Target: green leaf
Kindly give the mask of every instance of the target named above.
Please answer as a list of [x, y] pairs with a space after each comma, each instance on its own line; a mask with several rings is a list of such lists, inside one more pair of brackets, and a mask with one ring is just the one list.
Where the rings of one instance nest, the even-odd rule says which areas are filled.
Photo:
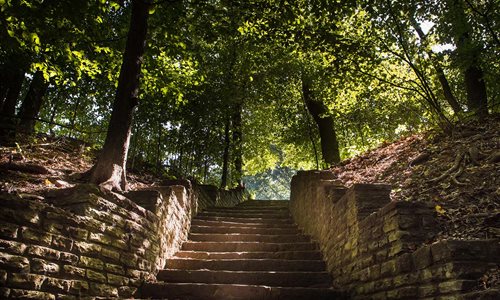
[[40, 40], [37, 34], [35, 33], [31, 33], [30, 38], [31, 41], [36, 45], [40, 45]]

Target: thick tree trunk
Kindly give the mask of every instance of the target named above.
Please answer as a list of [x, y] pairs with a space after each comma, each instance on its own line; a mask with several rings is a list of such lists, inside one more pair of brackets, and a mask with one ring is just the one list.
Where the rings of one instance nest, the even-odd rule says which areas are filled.
[[0, 96], [2, 100], [0, 111], [0, 145], [11, 145], [15, 140], [15, 136], [17, 120], [15, 117], [15, 110], [20, 94], [25, 74], [23, 70], [19, 69], [13, 72], [5, 68], [2, 72], [2, 78]]
[[228, 117], [225, 124], [224, 133], [224, 145], [223, 158], [222, 156], [223, 162], [222, 171], [221, 182], [221, 186], [220, 184], [221, 189], [225, 189], [227, 187], [228, 175], [229, 158], [230, 142], [230, 121]]
[[25, 99], [22, 104], [18, 114], [19, 119], [18, 131], [28, 134], [32, 134], [34, 131], [34, 127], [42, 105], [46, 93], [48, 88], [48, 84], [44, 79], [42, 71], [37, 71], [34, 75]]
[[147, 31], [147, 24], [149, 9], [151, 4], [145, 0], [132, 0], [132, 12], [126, 47], [120, 72], [119, 80], [110, 121], [104, 145], [97, 161], [91, 171], [90, 182], [98, 184], [107, 189], [122, 190], [127, 190], [126, 171], [126, 162], [130, 139], [134, 110], [138, 103], [139, 80], [143, 54], [145, 50], [145, 46]]
[[467, 97], [467, 104], [468, 110], [474, 113], [478, 119], [482, 119], [488, 115], [488, 105], [486, 87], [480, 62], [481, 49], [471, 40], [472, 28], [466, 15], [463, 0], [448, 0], [447, 3], [451, 12], [449, 16], [456, 45], [457, 57], [463, 65], [463, 72]]
[[3, 116], [9, 117], [13, 117], [15, 114], [15, 109], [19, 99], [25, 75], [25, 71], [18, 69], [7, 77], [9, 81], [8, 83], [4, 82], [5, 88], [5, 96], [1, 112]]
[[467, 105], [470, 111], [474, 111], [479, 119], [484, 119], [488, 114], [487, 95], [485, 82], [484, 81], [482, 68], [477, 64], [471, 64], [464, 72], [465, 82], [467, 94]]
[[0, 112], [0, 145], [13, 145], [15, 138], [17, 119], [15, 115], [16, 104], [17, 105], [25, 75], [24, 71], [20, 69], [15, 69], [13, 72], [11, 69], [4, 67], [1, 72], [1, 93], [0, 97], [3, 97]]
[[233, 176], [238, 186], [243, 186], [242, 178], [243, 174], [243, 169], [242, 171], [243, 163], [242, 138], [242, 104], [236, 104], [234, 113], [232, 117], [232, 126], [233, 130], [232, 134], [233, 150], [234, 168], [235, 168], [234, 176]]
[[[455, 114], [457, 115], [461, 113], [462, 109], [459, 104], [452, 91], [448, 80], [441, 66], [437, 60], [434, 53], [430, 50], [428, 50], [427, 53], [436, 72], [437, 76], [442, 88], [444, 98], [452, 108]], [[413, 26], [423, 43], [427, 45], [427, 37], [424, 33], [417, 21], [413, 17], [411, 20]]]
[[313, 96], [309, 86], [303, 79], [302, 82], [302, 90], [305, 103], [309, 112], [317, 124], [320, 136], [323, 160], [330, 165], [340, 162], [340, 155], [338, 142], [334, 126], [334, 121], [332, 116], [328, 115], [328, 108], [320, 101], [316, 101]]

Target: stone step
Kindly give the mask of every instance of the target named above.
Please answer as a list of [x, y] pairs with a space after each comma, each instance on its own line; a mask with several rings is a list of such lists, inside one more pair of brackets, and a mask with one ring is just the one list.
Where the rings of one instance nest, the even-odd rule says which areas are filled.
[[192, 226], [200, 226], [223, 227], [241, 227], [264, 228], [292, 228], [297, 229], [296, 225], [292, 223], [283, 223], [279, 222], [275, 223], [248, 223], [242, 222], [245, 220], [237, 219], [241, 222], [229, 221], [214, 220], [206, 219], [196, 219], [196, 218], [192, 220]]
[[176, 258], [209, 259], [276, 259], [299, 260], [318, 260], [322, 259], [322, 255], [320, 251], [314, 250], [308, 251], [291, 251], [269, 252], [216, 252], [194, 251], [180, 251], [175, 254]]
[[281, 200], [250, 200], [241, 203], [236, 207], [247, 207], [251, 206], [264, 207], [289, 207], [289, 201]]
[[270, 224], [293, 224], [292, 218], [252, 218], [236, 217], [224, 216], [226, 217], [216, 216], [211, 216], [199, 214], [194, 218], [198, 220], [203, 220], [220, 221], [224, 222], [247, 223]]
[[204, 211], [225, 212], [229, 212], [233, 211], [240, 212], [245, 212], [266, 213], [275, 213], [289, 212], [289, 208], [287, 207], [277, 207], [275, 208], [255, 206], [236, 206], [234, 207], [211, 207], [204, 210]]
[[276, 272], [254, 271], [223, 271], [201, 270], [160, 270], [157, 276], [157, 280], [172, 283], [196, 283], [219, 284], [234, 284], [257, 285], [288, 287], [329, 287], [331, 284], [331, 278], [327, 272]]
[[200, 242], [204, 241], [209, 242], [257, 242], [280, 243], [293, 243], [310, 242], [310, 239], [306, 236], [300, 234], [276, 235], [247, 234], [231, 233], [222, 234], [216, 233], [193, 233], [189, 234], [189, 241], [196, 241]]
[[274, 219], [278, 219], [291, 218], [288, 211], [280, 212], [265, 213], [257, 212], [252, 212], [232, 211], [203, 211], [198, 213], [197, 217], [202, 216], [206, 216], [227, 217], [250, 218], [257, 218]]
[[256, 242], [207, 242], [209, 241], [202, 242], [188, 241], [183, 243], [182, 250], [193, 251], [222, 252], [266, 252], [289, 251], [302, 251], [319, 250], [317, 244], [309, 242], [310, 243], [278, 243]]
[[286, 228], [266, 228], [268, 227], [262, 228], [248, 227], [226, 226], [205, 226], [195, 225], [191, 227], [191, 233], [231, 233], [254, 234], [298, 234], [301, 232], [296, 228], [292, 227]]
[[204, 300], [222, 300], [226, 299], [241, 300], [329, 300], [344, 299], [340, 294], [332, 289], [326, 288], [310, 288], [288, 287], [273, 287], [261, 285], [216, 284], [190, 283], [171, 283], [159, 282], [155, 283], [147, 282], [143, 285], [141, 292], [141, 297], [157, 299], [161, 298], [165, 299]]
[[268, 271], [319, 272], [324, 271], [326, 267], [325, 263], [321, 260], [297, 260], [275, 259], [203, 259], [172, 258], [168, 260], [166, 265], [167, 269], [200, 270], [205, 269], [214, 270], [237, 271]]

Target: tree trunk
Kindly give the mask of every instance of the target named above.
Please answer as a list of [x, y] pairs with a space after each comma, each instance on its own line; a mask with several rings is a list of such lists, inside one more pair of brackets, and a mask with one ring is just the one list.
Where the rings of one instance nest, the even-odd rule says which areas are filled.
[[456, 115], [460, 114], [462, 111], [462, 109], [460, 105], [453, 94], [453, 93], [450, 86], [443, 69], [438, 65], [434, 65], [438, 78], [439, 81], [441, 85], [444, 97], [453, 110]]
[[332, 165], [340, 162], [340, 156], [339, 147], [335, 130], [333, 117], [329, 115], [327, 107], [320, 101], [315, 100], [308, 84], [302, 79], [302, 90], [305, 103], [308, 110], [317, 124], [320, 136], [322, 153], [323, 159], [327, 164]]
[[82, 98], [78, 97], [74, 106], [70, 122], [70, 126], [71, 128], [70, 133], [70, 137], [74, 137], [73, 135], [74, 133], [76, 120], [80, 104], [81, 99]]
[[230, 122], [228, 117], [225, 124], [224, 133], [224, 141], [223, 162], [222, 173], [221, 182], [221, 186], [220, 184], [221, 189], [225, 189], [227, 187], [228, 173], [229, 159], [230, 137]]
[[37, 71], [34, 75], [25, 99], [22, 104], [20, 109], [18, 115], [20, 122], [18, 126], [18, 131], [28, 134], [32, 134], [34, 131], [34, 127], [44, 99], [44, 97], [48, 88], [48, 83], [45, 82], [42, 71]]
[[480, 64], [473, 63], [464, 71], [465, 83], [467, 94], [467, 105], [470, 111], [474, 111], [479, 119], [484, 119], [488, 115], [487, 96], [485, 81], [484, 81], [482, 68], [478, 65]]
[[0, 145], [11, 145], [15, 141], [15, 137], [17, 120], [15, 117], [15, 110], [20, 94], [25, 74], [23, 70], [18, 69], [13, 72], [8, 68], [2, 69], [1, 96], [3, 96], [2, 106], [0, 110]]
[[207, 184], [208, 174], [209, 164], [208, 157], [209, 156], [205, 155], [204, 164], [203, 179], [203, 183]]
[[158, 130], [157, 134], [158, 134], [157, 140], [156, 155], [155, 161], [156, 159], [156, 175], [159, 176], [162, 168], [161, 148], [162, 134], [162, 125], [161, 121], [158, 121]]
[[8, 84], [4, 83], [6, 91], [5, 92], [5, 96], [2, 108], [2, 116], [13, 117], [15, 114], [15, 110], [20, 94], [25, 75], [25, 71], [19, 69], [14, 72], [8, 76], [10, 82]]
[[[456, 116], [463, 111], [459, 104], [452, 91], [443, 69], [442, 68], [436, 58], [435, 54], [430, 50], [428, 50], [427, 53], [436, 72], [437, 76], [442, 88], [443, 94], [445, 99], [452, 108]], [[417, 21], [412, 17], [411, 20], [412, 24], [418, 35], [424, 44], [427, 44], [427, 37], [424, 33]]]
[[5, 70], [2, 69], [4, 68], [0, 68], [0, 113], [3, 109], [4, 102], [8, 91], [8, 89], [6, 85], [5, 74]]
[[243, 161], [242, 157], [243, 153], [242, 148], [242, 114], [241, 116], [242, 110], [242, 104], [236, 104], [234, 113], [232, 117], [232, 124], [233, 132], [232, 136], [233, 148], [233, 152], [234, 164], [235, 170], [233, 178], [236, 182], [239, 187], [243, 186], [242, 178], [243, 174], [243, 170], [242, 169], [243, 165]]
[[132, 11], [125, 51], [119, 77], [118, 85], [108, 128], [107, 134], [103, 148], [96, 163], [91, 171], [90, 181], [100, 185], [104, 188], [117, 190], [119, 191], [127, 189], [126, 173], [126, 162], [130, 139], [134, 110], [138, 103], [139, 80], [143, 54], [145, 49], [147, 30], [147, 22], [149, 13], [150, 3], [144, 0], [132, 0]]
[[[54, 135], [54, 130], [53, 132], [54, 124], [54, 120], [57, 113], [58, 108], [60, 103], [59, 99], [55, 99], [55, 101], [53, 105], [49, 121], [50, 121], [49, 133], [52, 135]], [[72, 127], [73, 129], [73, 126]]]
[[488, 115], [488, 108], [486, 86], [483, 76], [483, 72], [480, 63], [481, 48], [472, 41], [472, 29], [465, 12], [463, 0], [447, 0], [449, 11], [449, 19], [452, 25], [452, 32], [456, 45], [457, 57], [463, 65], [463, 72], [467, 97], [467, 104], [468, 110], [472, 112], [481, 120]]
[[19, 69], [15, 70], [18, 72], [10, 72], [9, 69], [3, 69], [2, 74], [1, 88], [0, 95], [1, 99], [0, 118], [0, 145], [11, 145], [15, 140], [16, 125], [17, 121], [15, 117], [15, 110], [20, 94], [25, 74], [23, 70]]

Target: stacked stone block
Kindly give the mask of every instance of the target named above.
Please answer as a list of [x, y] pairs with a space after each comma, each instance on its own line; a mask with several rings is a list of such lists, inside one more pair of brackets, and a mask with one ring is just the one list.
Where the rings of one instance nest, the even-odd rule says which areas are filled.
[[132, 297], [144, 281], [154, 278], [157, 272], [164, 267], [166, 260], [176, 252], [187, 238], [191, 223], [191, 218], [196, 214], [198, 197], [192, 189], [188, 189], [183, 185], [156, 187], [150, 190], [131, 192], [125, 196], [113, 193], [103, 193], [94, 185], [80, 185], [72, 189], [60, 190], [47, 195], [47, 201], [24, 199], [17, 194], [0, 193], [0, 298], [62, 299]]
[[442, 241], [431, 244], [428, 243], [436, 232], [437, 228], [434, 208], [428, 204], [411, 202], [390, 202], [390, 187], [386, 185], [356, 184], [347, 189], [338, 183], [330, 172], [322, 171], [299, 172], [293, 179], [290, 208], [296, 222], [308, 234], [318, 240], [329, 270], [332, 275], [335, 286], [348, 292], [356, 299], [433, 299], [437, 297], [453, 299], [461, 298], [480, 299], [497, 299], [500, 295], [497, 290], [473, 292], [478, 286], [478, 279], [490, 268], [498, 267], [500, 260], [500, 248], [498, 240], [464, 241]]

